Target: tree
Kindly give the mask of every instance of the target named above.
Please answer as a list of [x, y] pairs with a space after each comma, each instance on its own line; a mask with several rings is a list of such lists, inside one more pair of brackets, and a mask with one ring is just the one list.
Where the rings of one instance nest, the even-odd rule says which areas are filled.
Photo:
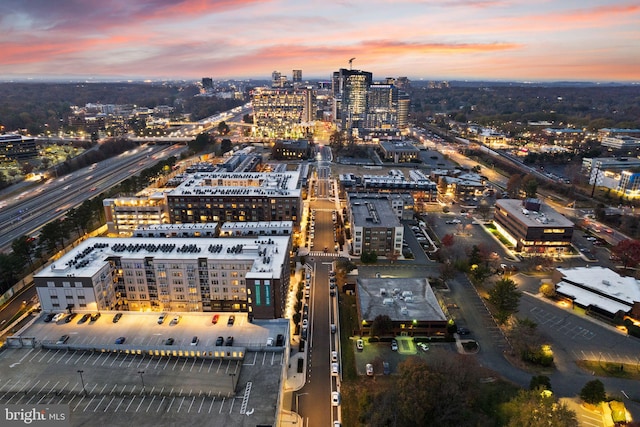
[[575, 412], [571, 410], [564, 404], [558, 403], [551, 393], [537, 390], [521, 390], [512, 400], [507, 403], [502, 405], [501, 411], [508, 420], [506, 424], [509, 427], [546, 427], [550, 426], [559, 427], [578, 427], [579, 425]]
[[596, 379], [590, 381], [585, 384], [580, 393], [580, 398], [586, 403], [595, 405], [606, 400], [606, 393], [604, 385], [601, 381]]
[[540, 389], [545, 390], [552, 390], [551, 385], [551, 381], [549, 377], [544, 375], [539, 375], [531, 377], [529, 389], [532, 390]]
[[225, 153], [231, 150], [232, 148], [232, 141], [229, 139], [226, 138], [222, 140], [220, 145], [220, 149], [222, 153]]
[[517, 286], [513, 280], [504, 277], [503, 279], [499, 280], [489, 292], [489, 300], [496, 309], [495, 318], [499, 323], [504, 324], [512, 314], [518, 311], [519, 301], [521, 296], [521, 292], [517, 290]]
[[491, 212], [491, 208], [488, 202], [484, 199], [479, 202], [479, 203], [476, 209], [476, 213], [480, 215], [484, 220], [488, 219]]
[[552, 298], [556, 296], [555, 286], [553, 283], [545, 282], [540, 286], [539, 291], [541, 294], [548, 298]]
[[11, 245], [13, 253], [23, 264], [22, 266], [27, 263], [32, 267], [33, 255], [35, 250], [34, 239], [30, 237], [24, 235], [17, 238], [13, 241]]
[[525, 193], [526, 197], [531, 198], [535, 198], [537, 191], [538, 183], [536, 179], [533, 175], [526, 175], [522, 180], [521, 188]]
[[331, 148], [337, 153], [341, 151], [344, 146], [344, 137], [342, 133], [338, 131], [334, 131], [331, 135], [329, 139]]
[[377, 253], [373, 252], [369, 252], [363, 251], [360, 258], [361, 262], [365, 264], [373, 264], [377, 262]]
[[513, 174], [509, 179], [506, 186], [506, 191], [509, 195], [509, 197], [514, 198], [518, 198], [522, 184], [522, 176], [518, 174]]
[[633, 268], [637, 267], [640, 263], [640, 241], [636, 240], [627, 239], [619, 242], [616, 246], [612, 247], [611, 252], [620, 259], [623, 264], [625, 268]]
[[372, 336], [384, 336], [392, 333], [393, 329], [393, 323], [391, 319], [388, 315], [377, 315], [372, 322], [370, 331]]
[[16, 283], [24, 265], [24, 261], [12, 252], [8, 254], [0, 253], [0, 293], [3, 293]]
[[453, 234], [447, 234], [442, 237], [441, 242], [445, 247], [449, 247], [453, 246], [455, 241], [454, 236]]
[[218, 128], [217, 128], [220, 135], [226, 135], [230, 132], [230, 128], [229, 127], [226, 123], [225, 121], [221, 121], [218, 125]]

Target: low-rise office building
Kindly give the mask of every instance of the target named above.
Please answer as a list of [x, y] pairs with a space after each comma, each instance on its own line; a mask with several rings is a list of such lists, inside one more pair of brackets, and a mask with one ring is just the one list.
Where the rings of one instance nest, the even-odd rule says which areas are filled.
[[640, 281], [630, 276], [622, 276], [610, 269], [598, 266], [590, 267], [558, 268], [554, 272], [552, 278], [558, 295], [570, 301], [574, 308], [585, 310], [589, 314], [611, 320], [617, 315], [621, 314], [630, 316], [635, 319], [640, 320]]
[[421, 278], [382, 278], [368, 279], [358, 278], [356, 284], [357, 310], [361, 336], [371, 336], [371, 327], [376, 317], [386, 315], [392, 320], [393, 328], [388, 333], [394, 336], [441, 336], [446, 334], [448, 320], [427, 279]]
[[38, 151], [35, 138], [31, 137], [28, 137], [16, 134], [2, 134], [0, 137], [0, 160], [8, 159], [11, 160], [24, 160], [36, 157], [38, 156]]
[[291, 236], [268, 236], [244, 238], [91, 238], [81, 243], [50, 266], [33, 276], [43, 311], [60, 311], [68, 309], [89, 310], [173, 311], [182, 312], [247, 312], [250, 317], [267, 319], [282, 317], [285, 305], [285, 295], [289, 287], [289, 260]]
[[554, 255], [560, 254], [570, 247], [573, 233], [574, 225], [571, 221], [548, 206], [535, 199], [520, 200], [516, 199], [498, 199], [495, 206], [494, 223], [499, 232], [519, 251], [534, 253], [548, 253]]
[[412, 162], [417, 161], [420, 150], [410, 143], [405, 141], [399, 141], [381, 141], [379, 144], [384, 160], [391, 160], [395, 163]]

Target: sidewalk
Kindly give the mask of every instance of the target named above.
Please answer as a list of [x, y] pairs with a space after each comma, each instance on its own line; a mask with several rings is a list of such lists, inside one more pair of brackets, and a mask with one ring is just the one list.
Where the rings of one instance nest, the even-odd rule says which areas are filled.
[[[294, 336], [290, 342], [292, 355], [290, 357], [282, 390], [282, 394], [280, 406], [280, 413], [278, 417], [279, 422], [277, 426], [282, 427], [293, 425], [302, 425], [302, 418], [295, 411], [293, 393], [299, 390], [305, 385], [306, 379], [306, 372], [307, 368], [306, 363], [306, 346], [304, 352], [298, 351], [299, 341], [299, 336]], [[302, 372], [298, 373], [298, 368], [299, 360], [302, 360]]]

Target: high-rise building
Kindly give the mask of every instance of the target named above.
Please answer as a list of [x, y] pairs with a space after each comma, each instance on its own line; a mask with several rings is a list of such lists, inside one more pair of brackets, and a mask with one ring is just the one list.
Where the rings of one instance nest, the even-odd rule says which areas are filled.
[[292, 79], [294, 84], [303, 82], [302, 81], [302, 70], [293, 70], [292, 75]]
[[308, 123], [314, 120], [315, 112], [314, 93], [312, 89], [304, 88], [299, 89], [259, 88], [253, 92], [252, 101], [254, 123], [258, 137], [294, 139], [307, 137], [309, 127]]
[[281, 76], [282, 78], [281, 72], [277, 71], [273, 71], [272, 74], [272, 87], [280, 87], [281, 81]]
[[202, 85], [204, 89], [213, 89], [213, 82], [212, 78], [208, 77], [203, 77], [202, 80]]
[[398, 91], [393, 84], [371, 84], [367, 94], [367, 110], [365, 127], [369, 132], [383, 130], [394, 130], [398, 129]]
[[359, 70], [341, 69], [337, 72], [334, 72], [333, 78], [334, 88], [334, 96], [337, 101], [336, 106], [336, 117], [340, 124], [343, 131], [355, 136], [360, 136], [363, 132], [365, 126], [367, 110], [367, 94], [372, 81], [372, 73]]

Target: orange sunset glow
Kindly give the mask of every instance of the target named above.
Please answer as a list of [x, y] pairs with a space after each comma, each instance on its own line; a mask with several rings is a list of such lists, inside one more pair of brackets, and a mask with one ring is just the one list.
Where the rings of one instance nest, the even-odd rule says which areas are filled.
[[325, 1], [189, 0], [152, 0], [141, 2], [122, 0], [4, 0], [1, 16], [3, 34], [0, 38], [0, 79], [75, 77], [79, 78], [186, 79], [210, 76], [217, 78], [268, 78], [272, 70], [302, 69], [305, 78], [327, 78], [333, 70], [346, 66], [349, 58], [355, 57], [354, 67], [371, 71], [377, 76], [407, 76], [413, 79], [442, 79], [618, 81], [640, 82], [640, 7], [637, 2], [604, 0], [565, 1], [477, 0], [444, 0], [439, 2], [412, 0]]

